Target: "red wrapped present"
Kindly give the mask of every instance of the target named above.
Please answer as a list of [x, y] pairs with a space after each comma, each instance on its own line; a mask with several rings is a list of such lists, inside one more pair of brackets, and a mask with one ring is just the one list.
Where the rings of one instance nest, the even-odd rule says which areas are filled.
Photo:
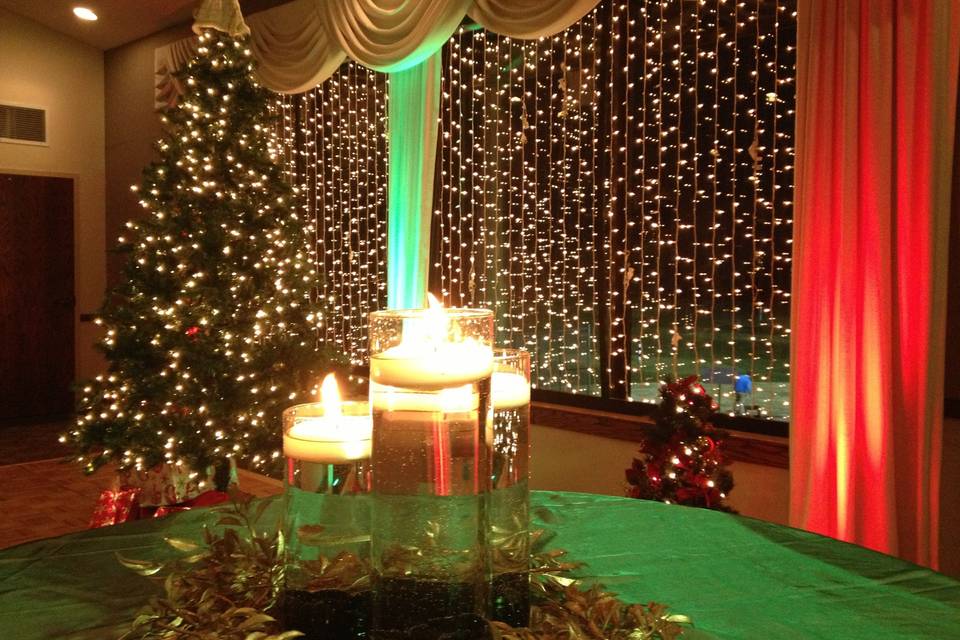
[[139, 497], [141, 492], [140, 488], [127, 488], [123, 489], [112, 489], [103, 491], [99, 497], [88, 528], [95, 528], [112, 525], [139, 518]]
[[157, 508], [153, 515], [154, 518], [162, 518], [167, 516], [173, 513], [190, 510], [190, 507], [184, 506], [169, 506], [165, 505]]
[[196, 508], [217, 505], [225, 502], [229, 500], [230, 496], [227, 492], [212, 490], [203, 493], [186, 503], [189, 508]]
[[212, 490], [203, 493], [193, 499], [177, 505], [166, 505], [158, 507], [152, 517], [159, 518], [164, 517], [173, 513], [189, 510], [195, 508], [205, 507], [220, 504], [229, 500], [229, 493]]
[[195, 498], [212, 486], [212, 467], [203, 473], [193, 472], [188, 466], [171, 463], [157, 465], [153, 468], [140, 470], [132, 469], [123, 470], [119, 474], [119, 485], [126, 487], [136, 487], [142, 489], [140, 504], [145, 507], [176, 506]]

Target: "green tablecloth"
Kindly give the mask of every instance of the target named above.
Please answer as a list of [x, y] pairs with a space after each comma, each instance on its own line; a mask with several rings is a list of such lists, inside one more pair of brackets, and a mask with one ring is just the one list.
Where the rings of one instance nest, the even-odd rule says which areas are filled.
[[[574, 558], [588, 562], [587, 572], [630, 601], [656, 600], [670, 605], [675, 612], [690, 615], [702, 636], [732, 639], [856, 638], [960, 638], [960, 583], [942, 575], [864, 549], [804, 532], [755, 520], [709, 511], [613, 497], [568, 493], [534, 492], [532, 498], [537, 525], [557, 533], [549, 545], [567, 549]], [[140, 521], [31, 543], [0, 551], [0, 640], [115, 638], [155, 588], [154, 583], [119, 566], [114, 552], [133, 558], [156, 559], [173, 552], [161, 540], [165, 536], [198, 538], [202, 524], [213, 520], [211, 513], [199, 509], [160, 520]]]

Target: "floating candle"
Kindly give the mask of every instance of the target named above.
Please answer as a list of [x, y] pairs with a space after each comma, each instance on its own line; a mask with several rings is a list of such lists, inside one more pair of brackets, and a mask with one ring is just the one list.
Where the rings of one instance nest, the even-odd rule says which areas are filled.
[[370, 373], [371, 380], [382, 385], [415, 389], [437, 389], [456, 387], [475, 382], [489, 376], [493, 370], [493, 348], [470, 337], [458, 339], [455, 334], [451, 340], [451, 323], [448, 313], [463, 314], [465, 310], [446, 310], [430, 295], [430, 309], [412, 311], [403, 320], [403, 335], [400, 343], [371, 356]]
[[459, 386], [480, 380], [490, 375], [493, 369], [493, 352], [491, 347], [469, 340], [461, 342], [432, 342], [414, 343], [406, 341], [371, 358], [370, 373], [372, 381], [389, 386], [422, 389], [437, 389]]
[[496, 371], [492, 373], [491, 389], [492, 401], [494, 410], [517, 408], [530, 403], [530, 384], [523, 374]]
[[360, 416], [340, 416], [334, 425], [329, 418], [305, 418], [293, 425], [283, 437], [283, 450], [285, 456], [303, 461], [339, 464], [369, 458], [371, 453], [370, 426], [370, 419]]
[[304, 415], [295, 415], [292, 425], [283, 434], [283, 451], [285, 456], [302, 461], [332, 464], [343, 464], [369, 458], [371, 453], [372, 420], [369, 414], [369, 405], [365, 402], [341, 402], [335, 378], [332, 373], [325, 378], [321, 390], [322, 415], [320, 407], [302, 405], [293, 408]]
[[371, 403], [375, 411], [393, 411], [435, 413], [459, 413], [477, 411], [479, 404], [479, 395], [472, 385], [467, 384], [459, 387], [443, 389], [436, 392], [421, 393], [398, 390], [388, 386], [383, 386], [376, 383], [371, 383]]

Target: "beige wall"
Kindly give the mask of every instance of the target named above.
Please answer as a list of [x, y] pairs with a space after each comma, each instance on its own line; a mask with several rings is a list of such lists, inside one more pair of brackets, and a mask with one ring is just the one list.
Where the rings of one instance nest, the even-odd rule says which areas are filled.
[[[107, 247], [114, 247], [126, 221], [144, 214], [130, 188], [131, 184], [139, 184], [142, 169], [154, 159], [153, 143], [159, 139], [161, 132], [158, 114], [154, 110], [154, 52], [156, 48], [190, 35], [189, 25], [169, 29], [108, 51], [104, 55], [104, 69], [106, 96], [105, 106], [106, 120], [109, 124], [106, 133], [106, 235]], [[116, 283], [123, 261], [123, 255], [107, 253], [107, 279], [110, 284]]]
[[44, 108], [47, 112], [48, 146], [32, 146], [0, 142], [0, 172], [66, 176], [75, 179], [75, 273], [76, 373], [78, 377], [89, 377], [100, 369], [103, 360], [93, 347], [97, 334], [97, 327], [90, 323], [79, 323], [79, 313], [96, 311], [102, 300], [105, 278], [104, 235], [104, 85], [102, 52], [0, 8], [0, 101]]
[[[607, 438], [554, 428], [534, 425], [531, 430], [531, 486], [535, 489], [577, 491], [613, 495], [624, 495], [626, 485], [624, 471], [630, 464], [638, 449], [637, 443]], [[789, 479], [787, 470], [735, 461], [731, 466], [736, 485], [730, 496], [729, 503], [743, 515], [786, 524], [788, 515], [787, 497], [789, 492]]]

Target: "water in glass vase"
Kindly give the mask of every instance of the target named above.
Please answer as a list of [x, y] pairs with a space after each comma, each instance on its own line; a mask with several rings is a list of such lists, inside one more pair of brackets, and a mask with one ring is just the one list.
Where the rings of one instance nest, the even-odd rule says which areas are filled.
[[368, 637], [369, 614], [371, 606], [371, 594], [369, 590], [354, 592], [339, 590], [306, 591], [289, 589], [283, 592], [280, 601], [282, 620], [285, 629], [302, 631], [304, 640], [361, 640]]
[[284, 539], [285, 545], [284, 589], [279, 602], [284, 628], [302, 631], [308, 640], [357, 640], [367, 637], [371, 603], [370, 570], [370, 532], [369, 459], [329, 463], [291, 457], [298, 451], [287, 446], [287, 478], [284, 495], [285, 509]]
[[527, 481], [524, 480], [512, 486], [494, 489], [490, 497], [491, 511], [492, 587], [491, 594], [493, 618], [516, 627], [528, 626], [530, 601], [529, 584], [529, 506]]
[[297, 572], [299, 565], [323, 559], [330, 559], [344, 553], [350, 554], [361, 564], [368, 563], [370, 552], [370, 496], [365, 492], [369, 479], [369, 460], [341, 465], [298, 460], [287, 457], [288, 470], [296, 480], [286, 483], [284, 497], [285, 524], [284, 528], [286, 560], [292, 565], [287, 572], [288, 578]]
[[493, 460], [492, 491], [490, 497], [490, 544], [492, 551], [492, 609], [494, 618], [516, 627], [528, 626], [530, 601], [529, 590], [529, 433], [530, 399], [529, 384], [523, 375], [511, 373], [493, 372]]
[[375, 601], [372, 629], [375, 638], [400, 638], [417, 626], [416, 638], [431, 638], [427, 629], [462, 624], [469, 628], [465, 617], [489, 615], [490, 556], [487, 545], [489, 488], [491, 475], [489, 402], [490, 380], [486, 379], [445, 389], [417, 389], [370, 383], [373, 406], [373, 455], [376, 462], [373, 484], [372, 557]]

